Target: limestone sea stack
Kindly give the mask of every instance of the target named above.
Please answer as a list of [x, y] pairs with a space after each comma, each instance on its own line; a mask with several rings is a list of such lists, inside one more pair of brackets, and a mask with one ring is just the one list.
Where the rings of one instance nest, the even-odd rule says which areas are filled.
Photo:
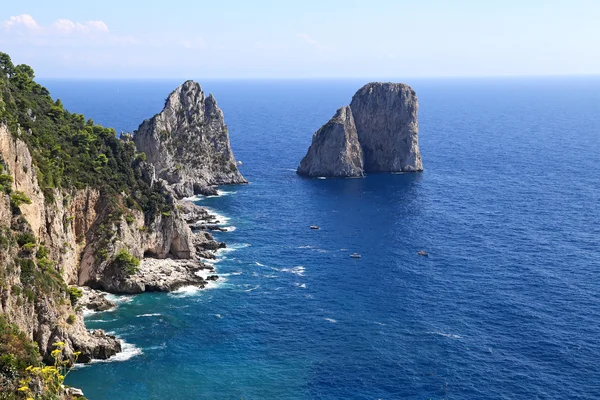
[[410, 86], [400, 83], [384, 83], [376, 82], [367, 84], [356, 92], [349, 106], [341, 108], [333, 118], [313, 135], [312, 144], [297, 170], [298, 174], [311, 177], [358, 177], [370, 172], [411, 172], [423, 170], [421, 156], [418, 144], [418, 103], [415, 91]]
[[298, 168], [298, 172], [310, 176], [353, 177], [363, 177], [363, 154], [360, 146], [354, 119], [349, 106], [344, 106], [337, 111], [334, 117], [314, 134], [311, 146]]
[[215, 185], [247, 183], [239, 171], [230, 144], [228, 131], [223, 114], [212, 94], [206, 97], [200, 85], [196, 82], [188, 80], [176, 89], [169, 95], [161, 112], [143, 122], [136, 131], [133, 139], [138, 151], [146, 153], [147, 161], [155, 166], [157, 178], [165, 179], [178, 197], [187, 197], [196, 194], [216, 194]]

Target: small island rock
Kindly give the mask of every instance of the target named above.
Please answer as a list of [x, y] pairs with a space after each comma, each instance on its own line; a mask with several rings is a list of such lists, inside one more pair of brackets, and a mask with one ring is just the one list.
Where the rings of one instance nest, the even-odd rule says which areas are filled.
[[418, 143], [418, 103], [415, 91], [410, 86], [400, 83], [388, 83], [374, 82], [364, 86], [355, 93], [349, 106], [342, 107], [331, 120], [313, 135], [312, 144], [297, 170], [298, 174], [311, 177], [361, 177], [366, 172], [411, 172], [423, 170], [422, 161]]

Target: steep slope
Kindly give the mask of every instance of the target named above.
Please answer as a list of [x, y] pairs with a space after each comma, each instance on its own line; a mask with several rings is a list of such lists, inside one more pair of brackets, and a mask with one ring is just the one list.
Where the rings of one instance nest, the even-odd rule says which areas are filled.
[[339, 109], [331, 120], [317, 131], [313, 136], [312, 143], [305, 157], [298, 168], [298, 174], [313, 177], [321, 176], [340, 177], [363, 177], [363, 157], [354, 121], [350, 107], [346, 106]]
[[52, 364], [54, 343], [61, 342], [59, 353], [67, 360], [74, 361], [76, 352], [81, 352], [78, 361], [87, 362], [94, 358], [108, 358], [122, 349], [119, 340], [100, 331], [88, 332], [85, 328], [79, 299], [81, 292], [73, 285], [84, 284], [116, 292], [137, 292], [146, 290], [140, 271], [140, 259], [145, 255], [157, 258], [195, 259], [197, 243], [180, 212], [173, 193], [164, 181], [155, 177], [154, 169], [136, 149], [130, 135], [117, 138], [114, 130], [101, 127], [83, 116], [66, 111], [59, 100], [53, 101], [47, 90], [35, 82], [33, 70], [27, 65], [14, 66], [8, 55], [0, 52], [0, 336], [4, 342], [0, 344], [0, 398], [15, 398], [21, 379], [31, 379], [29, 388], [39, 395], [64, 396], [59, 386], [53, 388], [43, 384], [33, 370], [24, 369], [29, 365], [37, 366], [41, 359]]
[[[418, 104], [416, 93], [407, 85], [399, 83], [369, 83], [357, 91], [353, 97], [350, 105], [343, 108], [346, 121], [352, 122], [333, 124], [340, 112], [314, 135], [310, 148], [298, 167], [297, 174], [309, 176], [348, 177], [363, 176], [365, 172], [411, 172], [423, 170], [420, 150], [418, 144], [418, 122], [417, 118]], [[343, 136], [329, 132], [339, 132], [334, 128], [339, 125], [350, 141], [345, 144], [339, 140]]]
[[190, 80], [177, 88], [168, 96], [163, 111], [142, 123], [136, 131], [133, 139], [139, 151], [145, 153], [148, 161], [156, 167], [157, 177], [166, 180], [179, 198], [201, 193], [215, 193], [214, 185], [246, 183], [239, 171], [230, 146], [229, 137], [223, 114], [211, 93], [207, 98], [199, 84]]
[[368, 84], [359, 89], [353, 97], [350, 106], [355, 120], [358, 136], [364, 153], [364, 167], [366, 172], [386, 172], [419, 171], [423, 169], [420, 151], [418, 144], [418, 103], [415, 91], [410, 86], [400, 83], [377, 83]]

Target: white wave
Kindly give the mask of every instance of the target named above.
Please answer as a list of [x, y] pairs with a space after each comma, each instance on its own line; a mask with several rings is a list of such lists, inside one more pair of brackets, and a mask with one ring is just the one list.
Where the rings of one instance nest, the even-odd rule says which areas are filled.
[[441, 332], [434, 331], [430, 332], [427, 332], [427, 334], [432, 334], [454, 339], [461, 339], [461, 337], [460, 335], [447, 333]]
[[255, 262], [255, 265], [263, 267], [266, 267], [266, 265], [259, 262]]
[[277, 275], [273, 274], [269, 274], [271, 275], [264, 275], [263, 278], [270, 279], [278, 278], [277, 277]]
[[317, 177], [317, 179], [324, 180], [328, 178], [325, 177]]
[[214, 316], [220, 319], [222, 318], [222, 315], [220, 314], [213, 314]]
[[380, 322], [374, 321], [375, 324], [383, 326], [386, 326], [386, 324]]
[[156, 350], [165, 349], [167, 347], [166, 342], [164, 342], [160, 344], [161, 345], [147, 347], [146, 350]]
[[169, 292], [169, 296], [182, 297], [187, 297], [196, 295], [199, 291], [203, 290], [202, 289], [196, 286], [184, 286], [180, 288], [170, 293]]
[[143, 354], [143, 351], [132, 344], [128, 343], [121, 339], [118, 340], [121, 342], [122, 351], [116, 354], [105, 360], [99, 360], [95, 359], [90, 362], [94, 363], [115, 362], [119, 362], [126, 361], [136, 356]]
[[238, 193], [236, 192], [238, 191], [233, 191], [217, 190], [218, 195], [221, 196], [225, 196]]
[[208, 207], [204, 207], [207, 212], [214, 217], [219, 222], [215, 222], [217, 226], [218, 225], [222, 226], [227, 224], [230, 220], [230, 218], [219, 213], [213, 209]]
[[255, 290], [259, 288], [261, 286], [259, 285], [258, 285], [254, 287], [249, 289], [243, 290], [246, 292], [250, 292]]
[[203, 279], [203, 280], [207, 280], [208, 277], [216, 274], [214, 273], [216, 272], [206, 269], [201, 269], [193, 273], [197, 276]]
[[300, 284], [299, 282], [295, 282], [295, 286], [298, 287], [302, 288], [306, 288], [306, 284], [302, 283], [304, 284]]
[[186, 197], [181, 200], [193, 202], [202, 200], [205, 196], [199, 195], [193, 195], [195, 196]]
[[92, 315], [98, 313], [98, 311], [85, 308], [84, 310], [83, 308], [83, 314], [84, 318]]
[[304, 246], [300, 246], [297, 248], [304, 249], [311, 249], [314, 247], [310, 245], [306, 245]]
[[147, 313], [149, 314], [144, 314], [138, 315], [135, 317], [146, 317], [161, 316], [161, 314], [159, 313]]
[[300, 276], [304, 276], [305, 268], [302, 266], [294, 266], [296, 267], [288, 268], [280, 268], [282, 269], [272, 268], [275, 270], [282, 272], [286, 272], [294, 274]]
[[225, 226], [226, 232], [232, 232], [238, 229], [236, 228], [238, 227], [233, 226]]
[[221, 273], [220, 272], [219, 277], [236, 276], [241, 275], [244, 273], [241, 271], [233, 271], [235, 272], [227, 273]]
[[106, 294], [106, 299], [118, 304], [128, 303], [132, 301], [134, 301], [133, 300], [135, 296], [133, 295], [122, 295]]
[[337, 320], [330, 318], [323, 318], [327, 321], [333, 323], [337, 323]]
[[229, 247], [217, 249], [216, 254], [220, 255], [224, 253], [228, 253], [241, 249], [246, 248], [251, 246], [252, 245], [247, 243], [244, 243], [240, 244], [234, 244], [227, 246]]
[[105, 319], [107, 320], [101, 319], [89, 319], [84, 322], [89, 323], [105, 323], [114, 322], [118, 320], [116, 319]]

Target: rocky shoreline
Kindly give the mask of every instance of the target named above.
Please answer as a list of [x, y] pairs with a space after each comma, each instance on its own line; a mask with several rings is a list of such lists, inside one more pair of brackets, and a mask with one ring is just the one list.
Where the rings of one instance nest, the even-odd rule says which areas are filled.
[[[225, 242], [217, 242], [208, 230], [228, 231], [219, 225], [222, 221], [205, 209], [187, 200], [180, 200], [177, 204], [182, 217], [189, 225], [193, 233], [193, 243], [197, 251], [195, 259], [182, 259], [166, 258], [162, 259], [147, 257], [142, 259], [137, 272], [121, 282], [110, 291], [94, 289], [87, 286], [76, 286], [82, 293], [77, 302], [78, 308], [78, 317], [83, 318], [86, 312], [101, 312], [108, 311], [117, 307], [117, 303], [109, 299], [106, 295], [113, 294], [137, 294], [145, 292], [173, 292], [183, 287], [194, 286], [202, 290], [211, 282], [215, 282], [219, 279], [214, 266], [206, 261], [216, 259], [217, 250], [227, 247]], [[98, 342], [106, 342], [113, 345], [97, 346], [93, 354], [84, 354], [76, 361], [80, 363], [88, 363], [95, 359], [106, 360], [122, 351], [122, 343], [116, 336], [106, 334], [102, 329], [88, 331]]]

